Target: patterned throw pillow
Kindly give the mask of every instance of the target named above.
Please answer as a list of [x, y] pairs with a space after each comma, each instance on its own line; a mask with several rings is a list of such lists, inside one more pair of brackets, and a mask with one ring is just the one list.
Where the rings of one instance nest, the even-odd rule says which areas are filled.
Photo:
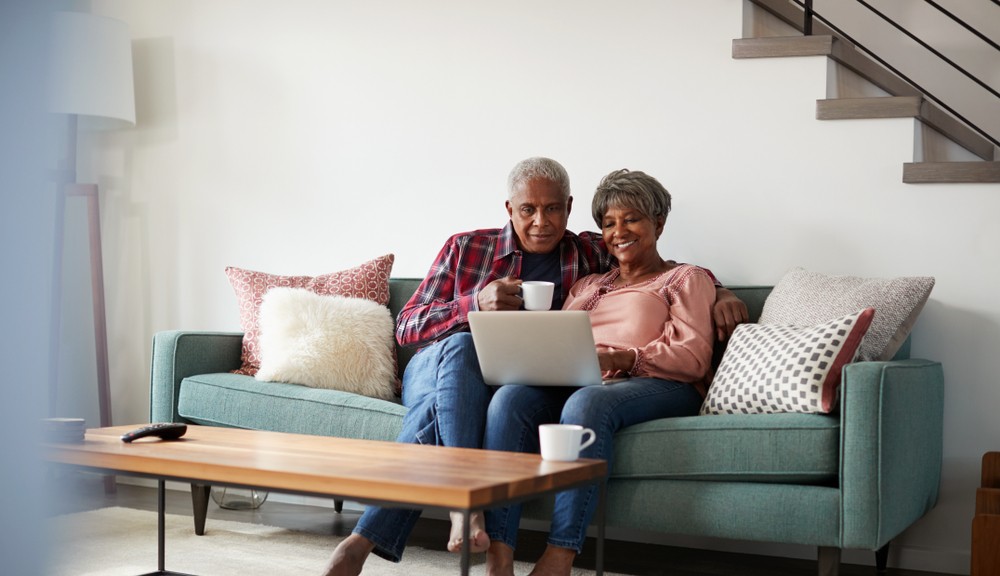
[[704, 414], [752, 414], [789, 412], [806, 413], [828, 413], [835, 407], [843, 365], [854, 360], [875, 314], [874, 308], [865, 309], [812, 327], [778, 325], [744, 324], [738, 326], [732, 336], [700, 412]]
[[758, 322], [762, 324], [783, 324], [812, 325], [867, 307], [875, 308], [876, 314], [857, 358], [862, 361], [890, 360], [904, 343], [927, 300], [935, 282], [934, 277], [867, 278], [851, 276], [831, 276], [807, 271], [801, 268], [794, 268], [784, 275], [767, 298]]
[[259, 336], [259, 322], [260, 308], [264, 294], [273, 287], [304, 288], [321, 295], [334, 295], [368, 299], [387, 307], [389, 300], [389, 290], [388, 283], [394, 259], [394, 254], [387, 254], [350, 269], [318, 276], [283, 276], [231, 267], [226, 268], [226, 273], [238, 299], [241, 325], [244, 334], [241, 353], [242, 367], [233, 373], [254, 376], [260, 367]]

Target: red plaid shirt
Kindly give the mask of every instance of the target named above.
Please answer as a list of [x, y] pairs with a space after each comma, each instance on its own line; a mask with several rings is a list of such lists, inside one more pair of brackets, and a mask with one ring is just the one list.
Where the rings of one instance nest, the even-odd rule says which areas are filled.
[[[400, 311], [397, 321], [396, 338], [401, 346], [423, 346], [454, 333], [468, 330], [467, 312], [478, 310], [477, 292], [493, 281], [507, 276], [520, 277], [523, 255], [516, 242], [512, 225], [509, 221], [503, 229], [486, 229], [453, 235], [444, 245], [426, 277], [404, 308]], [[578, 235], [567, 231], [560, 244], [560, 259], [562, 274], [562, 297], [566, 297], [571, 286], [580, 278], [592, 273], [602, 273], [609, 270], [615, 261], [608, 253], [600, 234], [585, 232]]]

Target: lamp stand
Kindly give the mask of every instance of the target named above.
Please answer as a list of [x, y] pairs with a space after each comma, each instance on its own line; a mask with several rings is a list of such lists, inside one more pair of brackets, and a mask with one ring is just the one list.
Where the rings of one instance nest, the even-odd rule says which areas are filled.
[[[65, 198], [84, 197], [87, 202], [92, 302], [99, 408], [100, 427], [107, 427], [112, 425], [109, 365], [103, 266], [98, 189], [97, 184], [70, 184], [65, 191]], [[116, 493], [116, 481], [114, 475], [104, 475], [105, 494]]]
[[83, 197], [87, 199], [90, 261], [94, 330], [98, 384], [100, 427], [111, 426], [111, 408], [109, 366], [104, 283], [98, 188], [96, 184], [74, 184], [67, 187], [66, 197]]

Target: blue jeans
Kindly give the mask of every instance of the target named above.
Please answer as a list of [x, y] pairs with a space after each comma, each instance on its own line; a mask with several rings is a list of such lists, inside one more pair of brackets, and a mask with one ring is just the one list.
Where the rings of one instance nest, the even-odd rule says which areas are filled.
[[[652, 378], [634, 378], [609, 385], [572, 388], [503, 385], [495, 394], [489, 407], [483, 448], [521, 452], [539, 452], [538, 425], [545, 423], [579, 424], [595, 431], [596, 441], [581, 452], [581, 457], [607, 460], [610, 473], [613, 459], [613, 435], [621, 428], [655, 419], [697, 414], [703, 399], [693, 385]], [[596, 509], [599, 492], [597, 485], [560, 492], [556, 496], [548, 544], [581, 552], [586, 536], [586, 531]], [[521, 513], [520, 504], [486, 511], [486, 530], [491, 539], [501, 541], [515, 548]]]
[[[408, 363], [403, 376], [402, 400], [408, 411], [404, 417], [402, 430], [397, 438], [398, 442], [473, 448], [482, 448], [487, 409], [494, 389], [486, 385], [481, 374], [471, 335], [467, 333], [456, 333], [421, 350]], [[368, 506], [353, 531], [375, 543], [374, 554], [395, 562], [400, 561], [407, 539], [420, 515], [421, 510], [386, 508]]]

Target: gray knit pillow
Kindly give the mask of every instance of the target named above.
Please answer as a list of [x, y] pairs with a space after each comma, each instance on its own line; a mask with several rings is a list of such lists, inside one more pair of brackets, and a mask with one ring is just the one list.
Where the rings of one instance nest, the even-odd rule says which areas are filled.
[[766, 300], [759, 320], [759, 324], [811, 325], [821, 323], [867, 307], [875, 308], [875, 315], [858, 355], [858, 361], [889, 360], [894, 356], [908, 336], [935, 283], [934, 277], [866, 278], [851, 276], [831, 276], [807, 271], [802, 268], [794, 268], [783, 276]]

